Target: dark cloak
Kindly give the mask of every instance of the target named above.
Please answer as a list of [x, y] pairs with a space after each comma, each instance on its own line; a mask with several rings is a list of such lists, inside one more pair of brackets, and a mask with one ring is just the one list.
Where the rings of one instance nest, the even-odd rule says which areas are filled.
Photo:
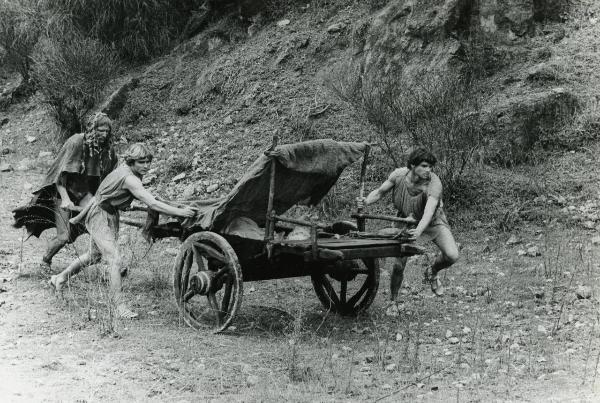
[[[60, 198], [56, 186], [63, 174], [71, 174], [85, 176], [91, 193], [94, 194], [101, 180], [113, 170], [117, 163], [117, 157], [111, 146], [101, 151], [101, 155], [85, 156], [84, 137], [83, 132], [72, 136], [65, 142], [42, 183], [33, 193], [33, 197], [30, 202], [13, 210], [14, 221], [13, 226], [17, 228], [25, 227], [30, 235], [38, 237], [45, 230], [56, 226], [55, 217], [56, 200]], [[67, 190], [72, 197], [72, 193], [67, 182]]]

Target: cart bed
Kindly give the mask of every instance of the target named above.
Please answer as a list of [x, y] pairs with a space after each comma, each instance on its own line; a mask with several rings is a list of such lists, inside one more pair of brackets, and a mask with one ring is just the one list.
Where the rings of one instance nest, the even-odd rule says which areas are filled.
[[321, 238], [317, 240], [317, 249], [318, 255], [313, 258], [312, 245], [311, 240], [301, 240], [274, 242], [272, 250], [284, 253], [303, 255], [306, 260], [323, 259], [324, 251], [334, 251], [341, 252], [343, 256], [342, 260], [373, 257], [378, 258], [413, 255], [423, 253], [422, 249], [411, 243], [403, 243], [402, 241], [390, 239], [367, 239], [345, 238], [338, 239], [332, 238]]

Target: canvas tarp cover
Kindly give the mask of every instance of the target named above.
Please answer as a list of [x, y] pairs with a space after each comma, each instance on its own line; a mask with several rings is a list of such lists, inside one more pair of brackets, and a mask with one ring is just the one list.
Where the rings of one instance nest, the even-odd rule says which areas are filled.
[[205, 230], [221, 231], [233, 218], [244, 217], [252, 219], [261, 227], [265, 225], [269, 191], [270, 174], [272, 161], [276, 164], [274, 203], [275, 214], [282, 214], [297, 203], [315, 205], [324, 197], [335, 183], [346, 166], [362, 158], [367, 143], [339, 142], [332, 140], [314, 140], [304, 142], [279, 146], [271, 153], [272, 157], [263, 155], [257, 159], [227, 196], [209, 205], [199, 202], [193, 205], [199, 209], [198, 215], [192, 220], [185, 220], [182, 225], [188, 228], [199, 227]]

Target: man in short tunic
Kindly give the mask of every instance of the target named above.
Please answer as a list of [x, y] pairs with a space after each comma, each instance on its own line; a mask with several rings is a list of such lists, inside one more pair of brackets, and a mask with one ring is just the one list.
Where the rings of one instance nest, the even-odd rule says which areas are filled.
[[66, 282], [83, 268], [96, 263], [104, 256], [110, 267], [110, 292], [111, 300], [115, 304], [117, 316], [123, 318], [135, 318], [137, 314], [128, 308], [122, 297], [122, 264], [118, 245], [119, 211], [126, 210], [134, 199], [140, 200], [153, 210], [164, 214], [186, 218], [193, 217], [196, 212], [190, 208], [178, 208], [157, 200], [153, 195], [146, 190], [142, 184], [142, 176], [148, 172], [152, 158], [152, 154], [147, 146], [141, 143], [134, 143], [126, 152], [124, 157], [126, 164], [120, 166], [108, 175], [101, 183], [93, 200], [89, 205], [75, 220], [85, 216], [85, 225], [91, 237], [90, 248], [88, 252], [79, 258], [75, 259], [64, 271], [51, 277], [50, 283], [56, 291], [60, 291]]
[[[412, 236], [420, 240], [431, 241], [439, 247], [440, 253], [432, 265], [425, 273], [425, 278], [430, 284], [432, 290], [438, 297], [444, 294], [443, 286], [438, 274], [442, 270], [449, 267], [459, 259], [459, 252], [443, 209], [442, 197], [443, 193], [443, 188], [439, 177], [431, 171], [437, 161], [434, 155], [424, 148], [417, 148], [409, 155], [407, 167], [399, 168], [393, 171], [384, 183], [365, 198], [359, 200], [359, 206], [368, 205], [375, 203], [391, 190], [393, 191], [393, 202], [398, 211], [398, 217], [413, 219], [416, 227], [406, 231]], [[395, 262], [390, 282], [391, 294], [391, 300], [395, 303], [403, 280], [407, 257], [398, 257]]]
[[88, 204], [101, 181], [116, 166], [117, 160], [111, 141], [112, 123], [109, 117], [102, 113], [97, 113], [92, 120], [89, 129], [86, 133], [73, 134], [63, 145], [56, 159], [50, 168], [41, 186], [33, 192], [34, 196], [29, 203], [14, 210], [14, 227], [18, 228], [25, 227], [30, 235], [39, 237], [42, 232], [56, 226], [56, 236], [49, 241], [46, 252], [39, 266], [45, 271], [50, 270], [53, 257], [67, 244], [72, 242], [86, 230], [83, 226], [68, 224], [75, 206], [83, 207]]

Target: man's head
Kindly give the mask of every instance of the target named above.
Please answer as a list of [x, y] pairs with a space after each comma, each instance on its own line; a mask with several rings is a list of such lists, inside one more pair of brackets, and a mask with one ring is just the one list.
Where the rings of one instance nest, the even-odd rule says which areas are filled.
[[418, 177], [422, 179], [429, 179], [430, 177], [432, 167], [437, 163], [436, 157], [428, 150], [422, 147], [420, 147], [415, 149], [409, 154], [407, 163], [407, 167]]
[[152, 152], [148, 146], [142, 143], [134, 143], [128, 147], [124, 155], [124, 159], [126, 164], [130, 166], [132, 170], [141, 175], [147, 174], [150, 164], [153, 158]]
[[100, 149], [104, 147], [109, 141], [112, 130], [112, 120], [105, 114], [101, 112], [95, 114], [90, 122], [88, 130], [86, 134], [86, 141], [92, 154], [100, 152]]

